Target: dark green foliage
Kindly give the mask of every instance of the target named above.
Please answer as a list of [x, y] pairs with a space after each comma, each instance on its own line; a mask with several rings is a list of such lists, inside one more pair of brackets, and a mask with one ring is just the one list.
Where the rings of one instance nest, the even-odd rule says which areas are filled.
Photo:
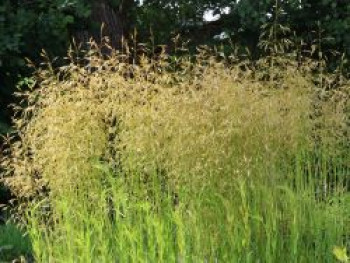
[[[146, 0], [136, 8], [136, 1], [109, 0], [109, 5], [116, 10], [124, 9], [128, 11], [123, 16], [130, 18], [123, 24], [132, 24], [137, 26], [141, 38], [148, 37], [151, 30], [156, 42], [163, 43], [169, 41], [174, 34], [188, 32], [191, 40], [197, 42], [199, 41], [191, 34], [197, 30], [202, 33], [206, 31], [211, 34], [202, 34], [201, 44], [210, 43], [214, 34], [226, 31], [233, 38], [251, 47], [256, 47], [260, 33], [260, 27], [274, 18], [275, 5], [279, 6], [283, 12], [284, 16], [281, 23], [289, 26], [302, 39], [311, 44], [317, 38], [319, 29], [323, 29], [323, 38], [327, 49], [337, 50], [339, 53], [350, 52], [350, 37], [347, 33], [350, 29], [350, 2], [346, 1], [317, 0], [297, 1], [270, 0], [256, 1], [249, 0], [235, 1], [202, 0], [196, 1], [173, 0], [163, 1]], [[46, 49], [50, 55], [62, 55], [66, 51], [70, 36], [77, 30], [92, 26], [88, 18], [91, 13], [91, 0], [15, 1], [4, 0], [0, 5], [0, 67], [2, 72], [12, 72], [11, 78], [17, 77], [16, 73], [22, 73], [25, 65], [24, 57], [37, 58], [41, 49]], [[203, 20], [203, 14], [209, 10], [213, 10], [214, 14], [222, 14], [216, 26], [212, 31]], [[133, 31], [131, 26], [127, 26], [130, 32], [123, 32], [127, 35]], [[226, 16], [221, 13], [226, 8]]]
[[31, 71], [26, 65], [25, 57], [35, 61], [39, 61], [41, 49], [45, 49], [52, 56], [61, 56], [65, 54], [68, 47], [70, 32], [78, 27], [82, 20], [88, 17], [90, 13], [89, 7], [85, 0], [81, 1], [72, 0], [72, 1], [57, 0], [51, 1], [42, 0], [32, 1], [15, 1], [5, 0], [0, 2], [0, 133], [4, 133], [7, 129], [4, 123], [8, 123], [10, 118], [11, 113], [7, 111], [7, 105], [13, 101], [12, 94], [15, 91], [16, 83], [25, 76], [29, 75]]
[[[143, 5], [137, 11], [137, 24], [141, 37], [149, 36], [149, 30], [152, 29], [152, 36], [156, 42], [164, 42], [169, 41], [171, 37], [179, 33], [184, 37], [189, 39], [193, 45], [204, 44], [214, 44], [213, 37], [223, 32], [235, 42], [249, 48], [257, 58], [260, 54], [257, 48], [262, 26], [276, 19], [276, 10], [280, 11], [279, 20], [280, 24], [287, 26], [295, 33], [294, 41], [298, 42], [302, 39], [306, 44], [304, 49], [310, 49], [321, 36], [322, 40], [323, 55], [337, 63], [340, 55], [346, 52], [349, 57], [350, 49], [350, 38], [348, 33], [350, 29], [350, 1], [314, 0], [301, 1], [297, 0], [266, 0], [258, 1], [252, 0], [230, 1], [205, 0], [195, 1], [170, 0], [164, 1], [145, 0]], [[218, 21], [208, 22], [203, 22], [203, 16], [209, 9], [219, 16]], [[334, 51], [338, 52], [338, 56], [334, 56]]]
[[5, 120], [2, 120], [1, 118], [0, 123], [0, 134], [4, 134], [9, 131], [9, 127]]
[[[0, 225], [0, 262], [29, 262], [24, 259], [30, 259], [31, 247], [30, 241], [28, 236], [24, 236], [23, 231], [21, 231], [14, 225], [9, 223], [5, 225]], [[11, 261], [17, 259], [19, 261]]]
[[319, 1], [313, 0], [304, 1], [303, 8], [298, 11], [296, 15], [298, 15], [295, 20], [295, 24], [299, 29], [304, 31], [302, 35], [306, 38], [307, 34], [306, 33], [307, 31], [316, 30], [319, 22], [321, 27], [325, 32], [325, 36], [333, 38], [332, 39], [329, 44], [336, 50], [340, 52], [350, 52], [350, 38], [347, 33], [350, 29], [350, 1], [339, 1], [327, 0]]
[[79, 19], [86, 18], [90, 15], [89, 6], [83, 1], [65, 1], [61, 0], [49, 1], [39, 0], [41, 1], [11, 1], [5, 0], [0, 5], [0, 36], [0, 56], [2, 71], [17, 72], [21, 72], [21, 68], [25, 66], [24, 56], [33, 59], [38, 58], [41, 49], [47, 50], [54, 55], [59, 55], [66, 51], [68, 41], [69, 31], [74, 24], [79, 23]]

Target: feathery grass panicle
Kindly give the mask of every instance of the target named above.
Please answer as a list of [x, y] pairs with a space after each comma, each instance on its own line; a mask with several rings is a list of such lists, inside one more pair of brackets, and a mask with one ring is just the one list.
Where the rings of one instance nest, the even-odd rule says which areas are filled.
[[[348, 158], [343, 148], [344, 137], [341, 133], [346, 119], [346, 95], [342, 95], [342, 105], [336, 100], [317, 101], [319, 92], [312, 76], [309, 62], [296, 69], [294, 61], [280, 59], [273, 70], [280, 70], [278, 77], [264, 79], [263, 60], [247, 67], [218, 60], [216, 55], [203, 48], [195, 59], [186, 56], [175, 60], [164, 53], [155, 58], [140, 56], [135, 63], [129, 63], [129, 55], [112, 51], [108, 57], [97, 49], [91, 49], [84, 58], [77, 59], [72, 50], [69, 56], [72, 63], [56, 72], [41, 70], [37, 73], [43, 78], [38, 89], [25, 94], [26, 107], [15, 121], [17, 133], [15, 142], [9, 144], [2, 165], [7, 169], [3, 179], [20, 198], [33, 198], [42, 192], [49, 191], [30, 204], [27, 212], [28, 231], [33, 243], [34, 256], [38, 262], [196, 262], [200, 261], [245, 262], [311, 262], [315, 261], [330, 262], [332, 258], [332, 246], [348, 242], [350, 230], [348, 222], [349, 210], [348, 176], [350, 169], [341, 160]], [[339, 131], [338, 136], [329, 131]], [[342, 155], [332, 154], [342, 150]]]

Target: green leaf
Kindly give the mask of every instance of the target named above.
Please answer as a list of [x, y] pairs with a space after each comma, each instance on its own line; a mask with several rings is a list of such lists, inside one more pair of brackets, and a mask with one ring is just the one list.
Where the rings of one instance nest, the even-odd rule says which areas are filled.
[[349, 257], [347, 256], [347, 252], [346, 248], [334, 247], [333, 249], [333, 253], [337, 259], [338, 260], [342, 262], [349, 262]]
[[66, 15], [64, 19], [65, 21], [66, 26], [68, 24], [73, 24], [74, 22], [75, 21], [73, 16], [69, 15], [67, 15], [67, 17]]

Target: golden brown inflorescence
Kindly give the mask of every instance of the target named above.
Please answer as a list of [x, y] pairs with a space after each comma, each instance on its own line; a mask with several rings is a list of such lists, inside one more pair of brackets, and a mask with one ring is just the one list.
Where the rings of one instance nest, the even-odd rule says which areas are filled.
[[[103, 175], [96, 167], [96, 163], [105, 162], [115, 173], [122, 173], [126, 178], [135, 176], [146, 177], [154, 167], [162, 169], [167, 183], [175, 190], [178, 185], [190, 183], [194, 186], [205, 183], [201, 177], [204, 171], [222, 169], [230, 164], [232, 174], [248, 165], [254, 168], [254, 158], [264, 159], [272, 164], [283, 154], [299, 151], [301, 147], [310, 149], [315, 145], [312, 136], [316, 121], [329, 128], [317, 132], [324, 139], [340, 139], [330, 131], [343, 129], [346, 117], [346, 107], [349, 95], [343, 90], [340, 104], [328, 99], [326, 103], [315, 99], [314, 94], [322, 93], [315, 86], [309, 62], [303, 67], [289, 60], [284, 63], [280, 60], [278, 77], [264, 80], [263, 75], [269, 74], [269, 68], [260, 61], [254, 67], [217, 59], [217, 55], [204, 49], [193, 59], [190, 55], [175, 59], [163, 52], [154, 59], [142, 55], [135, 64], [129, 62], [128, 55], [114, 51], [107, 57], [99, 52], [99, 48], [92, 48], [85, 56], [82, 63], [71, 50], [69, 54], [70, 63], [57, 72], [48, 67], [37, 72], [41, 80], [37, 89], [21, 94], [27, 106], [19, 111], [19, 115], [15, 119], [15, 136], [10, 141], [2, 161], [3, 179], [18, 197], [32, 197], [47, 189], [55, 196], [80, 187], [88, 189], [95, 180], [102, 180]], [[322, 118], [309, 118], [315, 115], [315, 104], [320, 105]]]

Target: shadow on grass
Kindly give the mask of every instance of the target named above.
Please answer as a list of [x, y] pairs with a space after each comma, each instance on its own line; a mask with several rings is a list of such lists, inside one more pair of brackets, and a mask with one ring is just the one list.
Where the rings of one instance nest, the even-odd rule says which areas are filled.
[[7, 262], [31, 262], [30, 258], [31, 252], [31, 244], [28, 236], [25, 236], [24, 233], [13, 224], [9, 223], [0, 226], [0, 263]]

